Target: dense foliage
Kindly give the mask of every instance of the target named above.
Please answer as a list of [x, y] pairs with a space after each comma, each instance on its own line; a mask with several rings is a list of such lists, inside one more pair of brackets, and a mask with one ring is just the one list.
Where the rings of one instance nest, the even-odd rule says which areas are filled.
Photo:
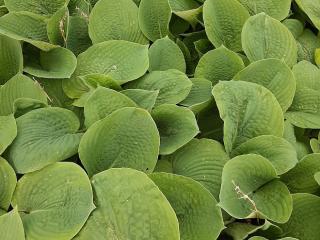
[[320, 0], [59, 0], [0, 0], [0, 240], [7, 240], [239, 240], [285, 239], [320, 240], [320, 39], [317, 35], [320, 28]]

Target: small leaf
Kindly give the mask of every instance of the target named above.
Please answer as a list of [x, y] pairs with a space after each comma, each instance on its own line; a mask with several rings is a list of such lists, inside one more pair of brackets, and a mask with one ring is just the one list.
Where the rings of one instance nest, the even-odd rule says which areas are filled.
[[[10, 205], [12, 196], [16, 186], [17, 180], [15, 173], [13, 169], [7, 161], [1, 157], [0, 158], [0, 193], [1, 191], [0, 200], [0, 209], [6, 211], [8, 210]], [[1, 235], [1, 222], [0, 224], [0, 237]]]
[[0, 116], [0, 155], [5, 151], [8, 146], [12, 143], [15, 138], [17, 134], [17, 128], [15, 119], [13, 115], [9, 115], [7, 116]]
[[195, 70], [194, 76], [197, 78], [204, 78], [211, 81], [213, 85], [217, 84], [220, 81], [226, 81], [230, 80], [240, 71], [245, 67], [243, 62], [241, 58], [234, 52], [222, 46], [214, 50], [207, 52], [200, 60]]
[[192, 111], [188, 109], [183, 107], [179, 107], [175, 105], [168, 104], [164, 104], [155, 108], [152, 112], [152, 116], [157, 126], [160, 133], [160, 154], [165, 155], [170, 154], [189, 142], [199, 133], [199, 129], [196, 120], [195, 116]]

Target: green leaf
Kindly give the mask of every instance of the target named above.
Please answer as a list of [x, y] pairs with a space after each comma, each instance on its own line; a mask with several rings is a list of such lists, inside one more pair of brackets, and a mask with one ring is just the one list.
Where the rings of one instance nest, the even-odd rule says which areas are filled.
[[77, 60], [73, 53], [70, 50], [60, 47], [53, 49], [49, 51], [39, 51], [39, 55], [28, 58], [28, 62], [25, 64], [24, 69], [25, 72], [37, 77], [46, 78], [69, 78], [72, 74], [76, 68], [77, 64]]
[[93, 201], [93, 195], [89, 179], [83, 169], [79, 166], [73, 163], [56, 163], [48, 166], [39, 171], [26, 174], [19, 180], [13, 196], [12, 205], [17, 207], [23, 222], [27, 239], [42, 240], [50, 240], [54, 239], [64, 240], [73, 238], [80, 230], [85, 223], [91, 212], [94, 208]]
[[27, 11], [42, 15], [52, 15], [62, 7], [67, 5], [69, 1], [70, 0], [5, 0], [5, 4], [9, 11], [14, 12]]
[[139, 25], [141, 30], [148, 39], [154, 42], [158, 39], [165, 37], [169, 34], [169, 24], [171, 17], [171, 9], [168, 0], [141, 0], [139, 7]]
[[159, 90], [151, 91], [139, 89], [127, 89], [120, 92], [125, 95], [131, 99], [141, 108], [151, 111], [154, 106], [156, 102], [156, 100], [159, 94]]
[[247, 239], [249, 235], [253, 234], [258, 230], [264, 227], [265, 225], [266, 224], [258, 225], [254, 225], [249, 223], [241, 222], [233, 222], [229, 224], [228, 224], [226, 229], [224, 231], [225, 234], [231, 237], [235, 240], [240, 240]]
[[237, 147], [233, 152], [232, 150], [232, 156], [234, 157], [238, 155], [251, 154], [257, 154], [262, 156], [269, 160], [274, 167], [278, 175], [284, 174], [294, 167], [298, 163], [297, 154], [295, 149], [291, 143], [282, 138], [270, 135], [263, 135], [251, 139]]
[[272, 135], [282, 137], [284, 126], [282, 109], [273, 94], [265, 88], [259, 85], [253, 83], [238, 81], [227, 81], [225, 82], [221, 82], [213, 88], [213, 94], [219, 110], [220, 116], [224, 121], [224, 141], [225, 147], [228, 153], [241, 144], [252, 138], [262, 135]]
[[163, 71], [171, 69], [176, 69], [182, 72], [186, 72], [186, 65], [183, 53], [182, 52], [176, 43], [175, 43], [167, 37], [164, 38], [160, 39], [159, 39], [154, 42], [151, 46], [149, 50], [149, 60], [150, 64], [149, 67], [149, 71]]
[[242, 34], [242, 46], [244, 51], [251, 62], [264, 59], [271, 58], [283, 59], [288, 66], [291, 67], [297, 62], [297, 45], [295, 40], [293, 36], [287, 27], [277, 20], [269, 16], [264, 13], [260, 13], [254, 16], [253, 16], [248, 19], [243, 27]]
[[124, 40], [137, 43], [144, 44], [148, 44], [148, 41], [141, 31], [139, 27], [138, 8], [135, 3], [131, 0], [119, 0], [115, 1], [111, 0], [99, 0], [92, 10], [89, 20], [89, 33], [90, 37], [94, 44], [110, 40]]
[[39, 109], [29, 112], [17, 119], [18, 134], [11, 146], [8, 152], [8, 160], [18, 173], [25, 173], [38, 170], [52, 163], [67, 159], [77, 153], [78, 147], [82, 134], [77, 132], [79, 128], [80, 124], [78, 119], [74, 113], [68, 110], [60, 108], [53, 107]]
[[148, 112], [142, 109], [134, 108], [122, 108], [112, 113], [102, 120], [97, 122], [90, 127], [81, 140], [79, 148], [79, 155], [82, 163], [90, 176], [97, 173], [113, 167], [128, 167], [147, 172], [152, 172], [156, 164], [159, 152], [159, 148], [160, 142], [159, 133], [153, 120]]
[[39, 100], [28, 98], [20, 98], [14, 101], [13, 108], [14, 116], [17, 118], [27, 113], [28, 112], [35, 110], [35, 109], [44, 108], [48, 107], [47, 103], [45, 103]]
[[194, 139], [187, 144], [170, 155], [164, 157], [160, 161], [169, 161], [172, 166], [172, 173], [192, 178], [200, 183], [210, 191], [213, 196], [217, 199], [219, 198], [222, 171], [223, 167], [229, 158], [225, 151], [223, 146], [218, 142], [213, 140], [207, 139]]
[[263, 86], [270, 90], [274, 94], [282, 108], [285, 113], [292, 103], [295, 94], [296, 88], [296, 81], [294, 76], [291, 70], [283, 61], [276, 59], [265, 59], [254, 62], [238, 73], [233, 79], [236, 80], [252, 82]]
[[295, 0], [295, 2], [302, 11], [306, 14], [317, 29], [320, 29], [320, 18], [319, 14], [320, 6], [320, 1], [318, 0]]
[[291, 0], [280, 0], [282, 1], [274, 0], [239, 0], [240, 3], [247, 8], [251, 15], [255, 15], [263, 12], [272, 17], [280, 21], [288, 17], [290, 12], [291, 2]]
[[[0, 200], [0, 209], [6, 211], [8, 210], [10, 205], [12, 196], [16, 186], [17, 180], [15, 173], [13, 169], [7, 161], [1, 157], [0, 158], [0, 193], [1, 191]], [[0, 231], [0, 237], [1, 235], [1, 229]]]
[[287, 173], [280, 177], [284, 183], [285, 182], [289, 189], [293, 193], [315, 193], [319, 190], [319, 186], [314, 177], [315, 174], [320, 171], [320, 154], [314, 153], [316, 154], [310, 154], [304, 157], [296, 166], [296, 167], [291, 170]]
[[15, 138], [17, 134], [17, 128], [15, 119], [13, 115], [10, 115], [6, 116], [0, 116], [0, 156], [12, 142]]
[[25, 240], [24, 229], [22, 221], [18, 213], [17, 209], [15, 209], [10, 212], [0, 216], [0, 239], [9, 240]]
[[306, 60], [312, 63], [315, 63], [315, 52], [317, 48], [320, 48], [320, 40], [311, 30], [307, 29], [305, 29], [301, 35], [297, 38], [298, 52], [298, 62], [304, 60]]
[[66, 44], [66, 33], [68, 32], [69, 16], [69, 11], [66, 5], [56, 12], [48, 19], [47, 24], [47, 32], [48, 38], [50, 41], [50, 43], [63, 46]]
[[51, 50], [57, 46], [50, 44], [47, 34], [47, 20], [45, 17], [29, 12], [22, 12], [11, 12], [7, 14], [0, 18], [0, 34], [2, 34], [9, 37], [20, 41], [24, 41], [29, 43], [45, 51]]
[[152, 112], [152, 116], [157, 126], [160, 133], [160, 154], [167, 155], [172, 153], [189, 142], [199, 133], [199, 129], [196, 120], [195, 116], [192, 111], [186, 108], [170, 104], [164, 104], [155, 108]]
[[319, 236], [318, 234], [318, 230], [320, 226], [320, 197], [309, 194], [293, 194], [293, 211], [291, 216], [288, 222], [280, 226], [283, 230], [285, 236], [295, 237], [298, 239], [318, 240]]
[[291, 18], [292, 19], [286, 19], [283, 21], [282, 22], [290, 31], [296, 40], [303, 32], [304, 30], [304, 25], [300, 20]]
[[148, 46], [121, 40], [112, 40], [96, 44], [78, 56], [78, 64], [74, 76], [81, 76], [91, 74], [105, 74], [122, 84], [136, 79], [145, 74], [149, 66], [148, 53]]
[[92, 44], [90, 37], [89, 39], [88, 28], [88, 19], [82, 16], [70, 16], [69, 19], [68, 30], [66, 38], [66, 48], [70, 50], [77, 56], [81, 53], [87, 50]]
[[250, 16], [247, 10], [236, 0], [208, 0], [204, 2], [203, 16], [204, 20], [205, 30], [209, 39], [213, 44], [217, 48], [223, 45], [232, 50], [237, 52], [242, 50], [241, 41], [241, 34], [242, 28], [245, 22]]
[[106, 117], [116, 110], [126, 107], [136, 107], [136, 104], [129, 98], [123, 94], [111, 89], [100, 87], [98, 87], [91, 95], [86, 102], [84, 106], [85, 124], [88, 128], [89, 127], [96, 122]]
[[320, 122], [320, 94], [319, 92], [320, 88], [318, 82], [319, 82], [318, 78], [320, 77], [320, 70], [315, 66], [309, 62], [305, 61], [302, 61], [293, 67], [293, 72], [295, 76], [297, 84], [297, 90], [292, 104], [290, 108], [286, 114], [286, 118], [294, 125], [301, 128], [315, 128], [319, 129], [320, 127], [319, 120]]
[[47, 96], [46, 94], [38, 83], [25, 76], [20, 73], [12, 78], [7, 82], [0, 88], [0, 115], [8, 115], [13, 113], [14, 107], [14, 103], [17, 99], [22, 98], [26, 98], [38, 100], [44, 103], [47, 103]]
[[127, 89], [142, 89], [151, 91], [155, 91], [159, 90], [159, 94], [155, 104], [156, 107], [162, 104], [176, 104], [184, 100], [189, 94], [192, 87], [192, 83], [185, 74], [175, 69], [171, 69], [166, 71], [154, 71], [150, 73], [135, 81], [131, 82], [124, 87]]
[[192, 78], [194, 79], [189, 79], [191, 80], [193, 84], [191, 90], [189, 94], [180, 104], [181, 105], [188, 107], [192, 110], [195, 111], [199, 109], [201, 110], [212, 98], [212, 82], [203, 78]]
[[220, 195], [220, 206], [229, 213], [233, 217], [242, 219], [251, 218], [265, 218], [275, 222], [282, 223], [286, 222], [290, 217], [292, 209], [292, 199], [290, 193], [285, 184], [278, 180], [275, 169], [267, 159], [261, 156], [253, 154], [249, 154], [236, 157], [227, 162], [223, 169], [221, 190]]
[[217, 239], [220, 233], [224, 227], [220, 208], [217, 205], [216, 201], [209, 191], [204, 188], [201, 184], [189, 178], [172, 174], [164, 173], [154, 173], [150, 175], [150, 177], [164, 194], [177, 214], [180, 230], [180, 240], [198, 240], [200, 239], [213, 240]]
[[90, 95], [92, 90], [96, 89], [99, 85], [100, 86], [113, 89], [118, 91], [122, 89], [118, 82], [112, 78], [107, 75], [103, 74], [87, 74], [89, 75], [78, 76], [80, 77], [75, 77], [70, 79], [66, 79], [62, 82], [62, 86], [64, 91], [68, 97], [73, 98], [80, 98], [84, 96], [82, 95]]
[[222, 46], [214, 50], [207, 52], [200, 60], [195, 70], [194, 76], [197, 78], [204, 78], [211, 81], [213, 85], [217, 84], [220, 81], [226, 81], [230, 80], [240, 71], [245, 67], [243, 62], [241, 58], [234, 52]]
[[75, 239], [80, 240], [93, 239], [97, 240], [112, 239], [131, 239], [148, 240], [150, 239], [167, 240], [169, 236], [171, 240], [179, 240], [179, 228], [178, 221], [174, 212], [168, 201], [155, 184], [150, 180], [146, 174], [135, 170], [122, 168], [123, 169], [111, 169], [100, 173], [92, 177], [92, 182], [95, 193], [97, 207], [88, 220], [85, 226]]
[[5, 36], [1, 35], [0, 36], [0, 64], [1, 62], [0, 69], [0, 85], [4, 84], [6, 82], [11, 78], [18, 73], [22, 72], [23, 68], [23, 59], [22, 50], [20, 42]]

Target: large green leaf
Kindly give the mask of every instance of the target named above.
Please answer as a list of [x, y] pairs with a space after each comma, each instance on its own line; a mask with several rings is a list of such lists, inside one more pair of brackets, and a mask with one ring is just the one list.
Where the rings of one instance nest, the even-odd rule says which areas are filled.
[[12, 205], [17, 207], [23, 222], [27, 239], [38, 240], [68, 240], [77, 234], [85, 223], [91, 212], [94, 209], [92, 189], [88, 177], [83, 169], [79, 166], [73, 163], [55, 163], [35, 172], [26, 174], [19, 180], [13, 196]]
[[37, 77], [46, 78], [69, 78], [74, 71], [77, 65], [77, 60], [73, 53], [69, 49], [58, 47], [48, 51], [40, 51], [39, 54], [28, 58], [28, 62], [25, 64], [24, 69], [25, 72]]
[[180, 240], [215, 240], [217, 238], [224, 227], [220, 208], [217, 205], [217, 203], [213, 196], [200, 184], [190, 178], [167, 173], [154, 173], [149, 176], [156, 184], [164, 194], [175, 211], [179, 221], [180, 233]]
[[295, 40], [293, 36], [289, 30], [282, 23], [275, 19], [269, 16], [264, 13], [260, 13], [256, 15], [249, 18], [245, 24], [242, 31], [242, 45], [243, 49], [250, 61], [255, 61], [264, 59], [268, 58], [272, 58], [283, 59], [288, 66], [291, 67], [297, 62], [297, 45]]
[[264, 87], [253, 83], [240, 81], [228, 81], [224, 82], [221, 82], [213, 88], [213, 92], [219, 111], [221, 117], [224, 121], [224, 141], [227, 152], [229, 153], [236, 147], [250, 139], [262, 135], [273, 135], [282, 137], [284, 128], [283, 114], [280, 105], [272, 93]]
[[27, 11], [42, 15], [52, 15], [62, 7], [67, 5], [69, 1], [70, 0], [5, 0], [5, 5], [8, 9], [8, 10], [12, 12]]
[[320, 1], [318, 0], [295, 0], [295, 2], [299, 7], [310, 19], [317, 29], [320, 29], [320, 17], [319, 13], [320, 7]]
[[[13, 169], [6, 160], [0, 157], [0, 193], [1, 191], [0, 200], [0, 209], [6, 211], [8, 210], [10, 205], [12, 196], [16, 186], [17, 181], [15, 173]], [[0, 235], [1, 237], [1, 232]]]
[[192, 111], [187, 108], [174, 105], [170, 104], [164, 104], [155, 108], [152, 112], [152, 116], [157, 126], [160, 133], [160, 154], [165, 155], [170, 154], [189, 142], [199, 133], [199, 129], [196, 120], [195, 116]]
[[78, 64], [74, 75], [79, 76], [91, 74], [105, 74], [116, 80], [120, 83], [123, 83], [134, 80], [145, 74], [149, 66], [148, 53], [148, 46], [121, 40], [112, 40], [96, 44], [78, 56]]
[[164, 37], [166, 38], [159, 39], [154, 42], [151, 46], [149, 50], [149, 63], [150, 61], [149, 71], [163, 71], [171, 69], [176, 69], [181, 71], [182, 72], [186, 72], [186, 65], [183, 53], [176, 43], [175, 43], [168, 37]]
[[280, 226], [283, 230], [284, 236], [296, 237], [297, 239], [306, 240], [319, 240], [319, 234], [318, 234], [320, 226], [320, 198], [317, 196], [309, 194], [305, 194], [293, 194], [293, 211], [291, 216], [288, 222]]
[[265, 87], [271, 91], [275, 96], [280, 104], [285, 113], [292, 103], [295, 94], [296, 88], [296, 81], [294, 76], [291, 70], [283, 61], [276, 59], [265, 59], [254, 62], [238, 73], [234, 78], [234, 80], [246, 81], [256, 83], [261, 85]]
[[220, 196], [220, 206], [230, 214], [231, 216], [242, 219], [249, 218], [265, 218], [280, 223], [285, 223], [290, 217], [292, 209], [292, 199], [290, 193], [285, 184], [278, 179], [275, 169], [267, 159], [261, 156], [253, 154], [236, 156], [228, 162], [227, 162], [223, 170], [222, 177], [222, 182]]
[[141, 78], [126, 85], [126, 89], [135, 89], [135, 88], [153, 91], [159, 90], [159, 94], [156, 101], [155, 105], [158, 106], [162, 104], [176, 104], [184, 100], [189, 94], [192, 87], [192, 83], [185, 74], [175, 69], [171, 69], [166, 71], [154, 71], [146, 75]]
[[149, 111], [151, 111], [154, 106], [156, 102], [156, 100], [159, 94], [159, 90], [154, 90], [148, 91], [150, 90], [136, 89], [127, 89], [120, 92], [125, 95], [131, 99], [141, 108], [143, 108]]
[[132, 0], [119, 0], [115, 1], [111, 0], [100, 0], [94, 7], [90, 15], [89, 22], [89, 33], [90, 37], [94, 44], [97, 43], [110, 40], [124, 40], [144, 44], [148, 44], [148, 41], [141, 31], [139, 27], [138, 12], [138, 8]]
[[104, 118], [109, 115], [116, 110], [120, 109], [124, 107], [136, 107], [136, 104], [129, 98], [121, 93], [111, 89], [100, 87], [98, 87], [87, 100], [84, 106], [85, 123], [87, 127]]
[[171, 9], [168, 0], [141, 0], [139, 7], [139, 25], [142, 31], [147, 38], [153, 42], [168, 35], [169, 33], [169, 24], [171, 17]]
[[207, 139], [194, 139], [187, 144], [170, 155], [164, 157], [161, 161], [169, 161], [172, 165], [172, 173], [192, 178], [200, 183], [210, 191], [213, 196], [217, 199], [219, 198], [222, 171], [223, 167], [229, 158], [226, 153], [223, 146], [218, 142], [213, 140]]
[[82, 163], [90, 176], [97, 173], [113, 167], [128, 167], [147, 172], [152, 172], [155, 166], [158, 157], [160, 141], [159, 133], [153, 120], [148, 112], [142, 109], [136, 108], [123, 108], [118, 110], [92, 125], [84, 135], [79, 146], [79, 155]]
[[163, 240], [179, 240], [179, 227], [176, 215], [173, 210], [168, 201], [158, 188], [144, 173], [131, 169], [124, 169], [111, 169], [100, 173], [92, 177], [92, 182], [95, 192], [95, 202], [97, 207], [88, 220], [85, 226], [75, 239], [80, 240], [84, 240], [93, 239], [97, 240], [114, 239], [131, 239], [148, 240], [152, 239]]
[[17, 135], [17, 128], [15, 119], [13, 115], [10, 115], [6, 116], [0, 116], [0, 155], [4, 152], [9, 145], [10, 145]]
[[320, 154], [316, 153], [314, 154], [310, 154], [306, 156], [297, 164], [295, 168], [294, 168], [280, 178], [284, 181], [292, 193], [317, 193], [320, 188], [314, 177], [315, 174], [320, 171]]
[[218, 48], [210, 51], [203, 55], [198, 64], [195, 70], [194, 76], [197, 78], [203, 78], [207, 79], [211, 81], [213, 85], [217, 84], [220, 81], [226, 81], [230, 80], [240, 71], [245, 67], [243, 62], [241, 58], [234, 52], [228, 49], [223, 46]]
[[76, 154], [82, 133], [77, 133], [80, 125], [79, 121], [75, 114], [67, 109], [53, 107], [51, 108], [42, 108], [27, 113], [17, 119], [18, 134], [8, 151], [8, 160], [18, 173], [25, 173], [35, 171], [40, 169], [49, 164], [66, 159]]
[[47, 96], [46, 94], [38, 83], [25, 76], [20, 73], [12, 78], [5, 84], [0, 88], [0, 115], [8, 115], [14, 112], [14, 103], [17, 99], [22, 98], [26, 98], [38, 100], [44, 103], [47, 103]]
[[205, 29], [208, 37], [215, 47], [217, 48], [223, 45], [230, 49], [234, 51], [242, 51], [241, 40], [241, 34], [242, 28], [245, 22], [250, 16], [246, 8], [241, 5], [237, 0], [207, 0], [204, 4], [203, 14]]
[[17, 209], [15, 209], [10, 212], [0, 216], [0, 239], [7, 240], [25, 240], [24, 229], [22, 221], [18, 213]]
[[291, 143], [282, 138], [270, 135], [263, 135], [251, 139], [245, 142], [238, 147], [232, 152], [232, 156], [242, 155], [247, 154], [257, 154], [262, 156], [269, 160], [274, 167], [278, 175], [284, 174], [294, 167], [298, 163], [297, 154], [295, 149]]
[[23, 66], [23, 58], [21, 44], [19, 41], [10, 38], [2, 35], [0, 35], [0, 85], [3, 84], [15, 75], [20, 72], [22, 72]]
[[239, 2], [247, 8], [251, 15], [254, 15], [263, 12], [272, 17], [280, 21], [288, 17], [289, 15], [291, 4], [291, 0], [280, 0], [282, 1], [276, 0], [238, 0]]
[[7, 14], [0, 18], [0, 33], [9, 37], [17, 40], [21, 40], [32, 44], [41, 49], [47, 51], [57, 46], [50, 44], [47, 34], [47, 21], [45, 17], [29, 12], [22, 11], [24, 12], [11, 12]]

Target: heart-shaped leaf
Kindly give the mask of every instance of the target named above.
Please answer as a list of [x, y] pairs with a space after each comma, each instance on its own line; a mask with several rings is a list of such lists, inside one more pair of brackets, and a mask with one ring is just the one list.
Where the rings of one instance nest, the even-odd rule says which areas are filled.
[[12, 205], [17, 207], [23, 222], [27, 239], [42, 240], [50, 240], [54, 239], [65, 240], [72, 239], [80, 230], [85, 223], [91, 212], [94, 209], [92, 189], [87, 175], [81, 167], [73, 163], [55, 163], [35, 172], [26, 174], [19, 180], [13, 196]]
[[170, 155], [164, 157], [161, 161], [167, 161], [171, 163], [172, 167], [172, 173], [192, 178], [200, 183], [210, 191], [213, 196], [217, 199], [219, 198], [222, 171], [223, 167], [229, 158], [225, 151], [223, 146], [218, 142], [213, 140], [207, 139], [194, 139], [187, 144]]
[[241, 5], [237, 0], [207, 0], [204, 4], [203, 14], [205, 29], [208, 37], [215, 47], [217, 48], [223, 45], [230, 49], [234, 51], [242, 51], [241, 40], [241, 33], [243, 25], [250, 16], [246, 8]]
[[131, 239], [148, 240], [152, 239], [163, 240], [179, 240], [179, 227], [176, 215], [173, 210], [168, 201], [158, 188], [144, 173], [131, 169], [112, 169], [105, 171], [93, 176], [92, 181], [93, 187], [95, 191], [95, 200], [97, 207], [89, 218], [85, 226], [75, 239], [78, 240], [94, 239], [98, 240], [111, 239]]
[[157, 126], [160, 133], [160, 154], [165, 155], [170, 154], [189, 142], [199, 133], [199, 129], [196, 120], [195, 116], [192, 111], [187, 108], [181, 107], [174, 105], [168, 104], [164, 104], [155, 108], [152, 112], [152, 116]]
[[82, 133], [77, 133], [80, 126], [79, 120], [74, 113], [68, 110], [60, 108], [53, 107], [51, 108], [43, 108], [31, 111], [22, 116], [17, 119], [18, 134], [8, 151], [8, 160], [18, 173], [25, 173], [38, 170], [52, 163], [67, 159], [77, 153], [78, 146], [82, 135]]
[[227, 81], [225, 82], [221, 82], [213, 88], [213, 94], [219, 110], [220, 116], [224, 121], [224, 142], [226, 150], [229, 153], [236, 147], [250, 139], [262, 135], [272, 135], [282, 137], [284, 126], [282, 109], [275, 97], [269, 90], [259, 85], [253, 83], [238, 81]]
[[152, 172], [155, 166], [158, 157], [160, 141], [159, 134], [156, 125], [147, 111], [137, 108], [123, 108], [114, 112], [91, 126], [84, 135], [79, 146], [79, 155], [82, 163], [90, 176], [97, 173], [113, 167], [128, 167], [147, 172]]
[[242, 34], [242, 46], [244, 51], [251, 62], [264, 59], [271, 58], [283, 59], [288, 66], [291, 67], [297, 62], [297, 45], [295, 40], [293, 36], [289, 30], [282, 23], [275, 19], [269, 16], [264, 13], [260, 13], [254, 16], [253, 16], [248, 19], [243, 27]]
[[[277, 179], [277, 175], [275, 169], [267, 159], [261, 156], [253, 154], [249, 154], [236, 157], [227, 162], [223, 170], [222, 177], [222, 182], [220, 196], [220, 206], [230, 214], [231, 216], [242, 219], [249, 218], [265, 218], [280, 223], [285, 223], [290, 217], [292, 209], [292, 199], [289, 191], [284, 183]], [[273, 193], [277, 191], [277, 195]]]
[[141, 31], [139, 27], [138, 12], [138, 7], [134, 4], [132, 0], [119, 0], [115, 1], [111, 0], [100, 0], [94, 7], [90, 15], [89, 22], [89, 33], [90, 37], [94, 44], [110, 40], [124, 40], [144, 44], [148, 44], [148, 41]]
[[217, 239], [217, 238], [224, 227], [220, 208], [217, 205], [216, 201], [209, 191], [204, 188], [201, 184], [189, 178], [167, 173], [154, 173], [150, 175], [150, 177], [164, 194], [177, 214], [180, 230], [180, 240], [196, 240], [200, 239], [213, 240]]

